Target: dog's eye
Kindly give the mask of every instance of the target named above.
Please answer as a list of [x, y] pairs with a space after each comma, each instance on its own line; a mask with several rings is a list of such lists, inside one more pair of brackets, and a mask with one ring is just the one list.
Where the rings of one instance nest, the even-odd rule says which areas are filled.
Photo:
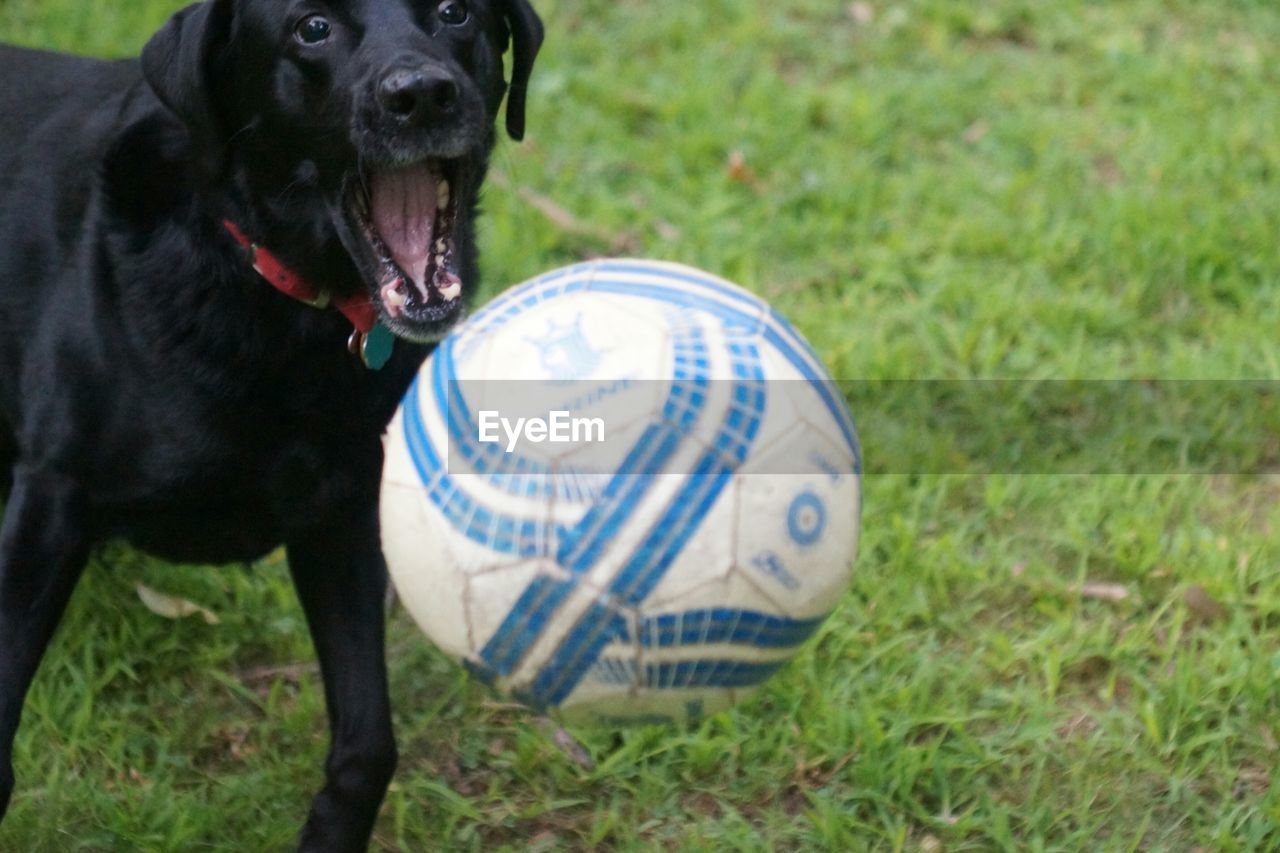
[[331, 33], [331, 26], [327, 19], [319, 15], [311, 15], [300, 21], [295, 30], [295, 37], [305, 45], [317, 45], [327, 40]]
[[466, 22], [470, 16], [465, 3], [455, 0], [445, 0], [437, 5], [437, 13], [443, 23], [454, 26], [460, 25]]

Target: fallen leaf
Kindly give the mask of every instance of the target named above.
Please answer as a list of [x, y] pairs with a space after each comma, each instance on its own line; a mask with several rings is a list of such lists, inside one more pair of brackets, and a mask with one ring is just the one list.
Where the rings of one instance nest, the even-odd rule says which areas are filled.
[[224, 727], [217, 730], [215, 736], [220, 746], [234, 760], [241, 761], [256, 753], [256, 749], [248, 745], [249, 732], [244, 729], [233, 729]]
[[[639, 252], [644, 243], [634, 234], [627, 232], [615, 233], [605, 228], [595, 226], [581, 221], [569, 211], [547, 196], [527, 188], [520, 188], [516, 190], [518, 197], [541, 214], [556, 228], [571, 235], [587, 238], [595, 242], [606, 244], [612, 252], [622, 254]], [[489, 178], [490, 183], [504, 189], [512, 189], [512, 184], [505, 176], [495, 172]]]
[[1190, 612], [1201, 620], [1210, 623], [1225, 619], [1229, 614], [1227, 608], [1217, 601], [1201, 586], [1194, 584], [1185, 589], [1183, 595], [1184, 602]]
[[146, 608], [155, 614], [170, 619], [181, 619], [194, 615], [201, 615], [207, 625], [217, 625], [220, 621], [212, 611], [188, 600], [171, 596], [156, 591], [142, 584], [138, 584], [136, 588], [138, 596]]
[[558, 728], [553, 737], [557, 745], [563, 750], [581, 767], [586, 770], [594, 769], [595, 763], [585, 748], [563, 728]]
[[1118, 162], [1113, 156], [1103, 155], [1095, 158], [1093, 164], [1096, 175], [1103, 184], [1109, 187], [1115, 187], [1123, 181], [1123, 174]]
[[553, 741], [568, 757], [585, 770], [591, 770], [595, 769], [595, 763], [586, 748], [565, 729], [557, 725], [548, 718], [543, 720], [542, 724], [546, 729], [550, 729]]
[[940, 853], [944, 848], [942, 843], [937, 837], [930, 835], [925, 835], [919, 841], [918, 848], [921, 853]]
[[752, 186], [758, 184], [759, 178], [747, 163], [745, 155], [742, 151], [736, 149], [729, 154], [727, 168], [728, 177], [734, 182]]
[[282, 665], [271, 665], [254, 667], [240, 673], [240, 680], [251, 684], [274, 681], [278, 677], [295, 686], [301, 683], [304, 676], [319, 673], [319, 665], [314, 662], [302, 662]]
[[654, 224], [655, 231], [659, 237], [665, 241], [672, 242], [679, 240], [682, 236], [680, 229], [674, 225], [664, 220], [657, 220]]
[[1057, 733], [1060, 737], [1067, 738], [1077, 736], [1086, 737], [1098, 729], [1098, 724], [1089, 712], [1083, 711], [1074, 715], [1059, 728]]
[[980, 118], [967, 127], [962, 134], [962, 140], [966, 143], [972, 145], [976, 144], [988, 135], [991, 129], [990, 123], [985, 119]]
[[529, 838], [526, 843], [530, 849], [554, 849], [559, 841], [559, 837], [551, 830], [543, 830]]
[[570, 212], [548, 197], [523, 187], [519, 192], [521, 197], [545, 216], [552, 224], [565, 231], [578, 232], [584, 231], [586, 227]]
[[860, 1], [849, 3], [848, 10], [849, 16], [857, 23], [861, 25], [867, 25], [874, 21], [875, 15], [875, 10], [872, 3]]
[[1239, 770], [1233, 789], [1233, 792], [1237, 799], [1250, 794], [1255, 795], [1265, 794], [1271, 787], [1270, 773], [1266, 769], [1255, 766], [1245, 766]]
[[1129, 590], [1124, 586], [1119, 584], [1090, 582], [1083, 585], [1081, 589], [1081, 594], [1083, 598], [1116, 602], [1126, 600], [1129, 596]]

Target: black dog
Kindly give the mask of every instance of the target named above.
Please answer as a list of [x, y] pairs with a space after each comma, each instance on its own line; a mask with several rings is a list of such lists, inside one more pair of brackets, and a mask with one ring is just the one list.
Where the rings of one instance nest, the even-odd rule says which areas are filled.
[[[324, 784], [301, 835], [304, 849], [364, 849], [396, 760], [383, 659], [385, 573], [378, 528], [381, 434], [429, 347], [458, 318], [475, 282], [474, 214], [504, 92], [510, 135], [523, 136], [525, 86], [542, 38], [542, 24], [525, 0], [210, 0], [179, 12], [146, 46], [140, 61], [106, 62], [0, 47], [0, 465], [8, 497], [0, 539], [0, 816], [13, 793], [12, 746], [26, 690], [94, 543], [118, 536], [167, 559], [204, 562], [251, 561], [283, 543], [320, 660], [333, 735]], [[512, 85], [507, 93], [501, 57], [512, 45]]]

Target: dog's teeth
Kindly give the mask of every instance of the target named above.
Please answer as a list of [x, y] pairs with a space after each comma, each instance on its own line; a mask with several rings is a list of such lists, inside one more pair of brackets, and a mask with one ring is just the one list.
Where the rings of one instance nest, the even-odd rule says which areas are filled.
[[443, 258], [435, 282], [435, 288], [443, 300], [450, 302], [456, 300], [461, 293], [462, 287], [461, 279], [454, 273], [443, 267]]
[[450, 186], [447, 180], [442, 179], [439, 184], [437, 190], [437, 206], [439, 210], [445, 210], [450, 200]]
[[443, 256], [447, 248], [447, 241], [443, 238], [441, 238], [436, 241], [435, 248], [437, 254]]
[[404, 290], [404, 281], [397, 276], [382, 286], [380, 294], [388, 316], [394, 319], [400, 315], [407, 302], [407, 296]]

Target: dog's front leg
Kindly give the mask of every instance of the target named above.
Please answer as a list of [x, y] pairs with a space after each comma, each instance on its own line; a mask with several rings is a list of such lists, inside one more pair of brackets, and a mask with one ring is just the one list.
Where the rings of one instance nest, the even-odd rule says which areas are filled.
[[38, 471], [19, 465], [14, 474], [14, 483], [0, 529], [0, 819], [5, 814], [13, 789], [12, 748], [25, 696], [87, 558], [89, 543], [85, 501], [77, 483], [60, 475]]
[[365, 851], [376, 815], [395, 768], [396, 752], [391, 722], [384, 654], [384, 607], [387, 575], [380, 544], [376, 499], [293, 539], [287, 549], [292, 576], [309, 625], [321, 667], [332, 737], [324, 788], [315, 799], [301, 839], [302, 851]]

